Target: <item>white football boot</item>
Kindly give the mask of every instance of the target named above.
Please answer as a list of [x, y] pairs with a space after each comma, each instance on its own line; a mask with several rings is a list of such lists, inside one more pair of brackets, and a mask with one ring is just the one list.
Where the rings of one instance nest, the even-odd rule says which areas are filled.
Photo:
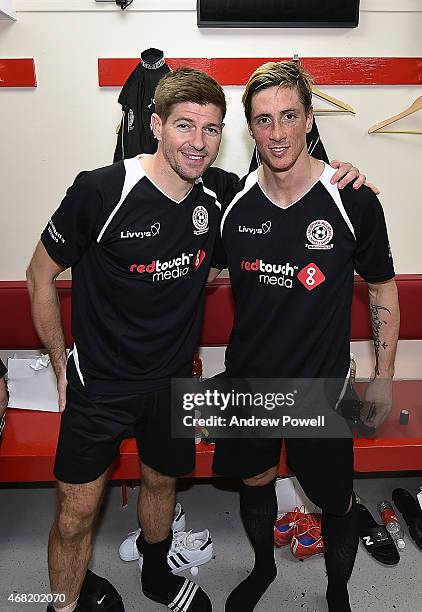
[[[140, 533], [141, 529], [140, 528], [128, 534], [127, 538], [121, 543], [119, 550], [119, 556], [124, 561], [133, 561], [139, 559], [139, 552], [136, 545], [136, 541]], [[174, 516], [172, 526], [173, 532], [183, 531], [186, 526], [186, 519], [184, 511], [180, 503], [177, 503], [175, 507]]]
[[[173, 533], [173, 541], [167, 556], [167, 562], [173, 574], [179, 574], [184, 571], [192, 568], [196, 568], [201, 565], [206, 563], [212, 559], [213, 553], [213, 544], [208, 529], [201, 532], [183, 531]], [[143, 556], [140, 554], [138, 563], [140, 570], [142, 570]]]

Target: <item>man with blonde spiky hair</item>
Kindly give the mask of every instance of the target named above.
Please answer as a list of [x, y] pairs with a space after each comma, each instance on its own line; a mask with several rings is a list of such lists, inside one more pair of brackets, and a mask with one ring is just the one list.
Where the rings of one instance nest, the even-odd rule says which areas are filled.
[[[376, 415], [369, 424], [376, 427], [385, 419], [391, 407], [391, 387], [399, 324], [399, 312], [394, 270], [382, 208], [372, 191], [367, 186], [357, 191], [350, 186], [340, 191], [332, 182], [334, 169], [310, 156], [306, 147], [306, 134], [312, 127], [312, 78], [295, 62], [270, 62], [258, 68], [249, 79], [242, 99], [250, 134], [255, 141], [262, 165], [242, 180], [223, 207], [220, 227], [221, 243], [214, 258], [217, 270], [228, 267], [235, 301], [235, 321], [225, 359], [227, 377], [236, 378], [335, 379], [338, 383], [337, 407], [347, 386], [350, 362], [350, 312], [354, 269], [368, 282], [376, 361], [374, 375], [365, 399], [377, 407]], [[327, 597], [329, 612], [351, 612], [347, 584], [352, 572], [358, 543], [357, 516], [353, 491], [353, 439], [346, 437], [286, 437], [287, 461], [309, 498], [322, 509], [322, 527], [318, 537], [314, 527], [295, 542], [291, 552], [315, 553], [322, 550], [321, 530], [328, 578]], [[251, 573], [230, 595], [226, 603], [225, 612], [251, 612], [277, 574], [274, 556], [273, 532], [277, 511], [274, 483], [280, 456], [281, 438], [260, 438], [216, 439], [213, 471], [224, 476], [242, 478], [240, 493], [241, 516], [255, 553], [255, 564]]]

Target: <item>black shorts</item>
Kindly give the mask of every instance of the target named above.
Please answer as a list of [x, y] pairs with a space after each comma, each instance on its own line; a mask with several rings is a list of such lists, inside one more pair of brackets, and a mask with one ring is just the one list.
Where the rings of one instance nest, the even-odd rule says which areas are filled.
[[[287, 464], [297, 478], [309, 499], [324, 510], [333, 514], [343, 514], [347, 511], [353, 489], [354, 455], [352, 438], [285, 438]], [[213, 471], [222, 476], [246, 479], [258, 475], [279, 464], [282, 443], [281, 439], [256, 438], [252, 439], [236, 439], [217, 439], [214, 452]]]
[[160, 473], [170, 476], [178, 476], [187, 474], [194, 470], [195, 462], [195, 447], [194, 438], [184, 439], [173, 438], [171, 434], [171, 387], [148, 393], [117, 396], [88, 394], [85, 389], [68, 384], [67, 391], [66, 407], [62, 415], [54, 469], [55, 478], [65, 483], [78, 484], [92, 482], [103, 474], [118, 454], [120, 442], [125, 438], [135, 436], [140, 460]]

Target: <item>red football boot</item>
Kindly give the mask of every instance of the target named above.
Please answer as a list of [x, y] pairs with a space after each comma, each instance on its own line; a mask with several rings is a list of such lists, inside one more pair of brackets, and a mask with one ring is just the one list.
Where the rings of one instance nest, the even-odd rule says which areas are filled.
[[310, 527], [314, 525], [320, 525], [320, 514], [309, 514], [305, 513], [305, 507], [303, 504], [300, 508], [296, 507], [294, 511], [286, 513], [276, 521], [274, 528], [274, 542], [276, 547], [282, 547], [290, 544], [293, 536], [303, 533]]
[[292, 554], [299, 560], [303, 560], [316, 554], [320, 554], [324, 552], [324, 546], [321, 534], [321, 527], [320, 523], [310, 527], [304, 532], [293, 536], [290, 545]]

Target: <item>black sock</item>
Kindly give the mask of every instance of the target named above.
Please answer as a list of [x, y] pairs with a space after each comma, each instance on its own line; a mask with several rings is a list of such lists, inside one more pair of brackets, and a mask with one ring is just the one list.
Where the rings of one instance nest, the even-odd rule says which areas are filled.
[[277, 516], [277, 502], [274, 481], [264, 486], [248, 486], [241, 482], [240, 489], [240, 510], [244, 525], [255, 553], [255, 565], [250, 575], [232, 591], [227, 600], [225, 608], [226, 612], [252, 612], [264, 593], [275, 578], [277, 573], [274, 557], [274, 526]]
[[200, 587], [191, 581], [172, 573], [167, 562], [167, 554], [172, 543], [173, 534], [171, 530], [166, 539], [158, 543], [150, 544], [145, 541], [141, 532], [136, 543], [139, 551], [143, 556], [141, 581], [143, 592], [149, 599], [165, 605], [173, 604], [184, 605], [187, 612], [212, 612], [212, 606], [208, 597]]
[[335, 515], [322, 511], [322, 534], [324, 545], [324, 554], [328, 580], [327, 597], [329, 612], [351, 612], [347, 584], [351, 576], [356, 556], [359, 541], [358, 528], [358, 518], [354, 493], [352, 507], [346, 515]]
[[125, 612], [125, 610], [122, 598], [115, 587], [107, 579], [96, 574], [88, 569], [79, 595], [77, 606], [74, 612], [84, 612], [87, 610], [107, 610], [107, 612]]

